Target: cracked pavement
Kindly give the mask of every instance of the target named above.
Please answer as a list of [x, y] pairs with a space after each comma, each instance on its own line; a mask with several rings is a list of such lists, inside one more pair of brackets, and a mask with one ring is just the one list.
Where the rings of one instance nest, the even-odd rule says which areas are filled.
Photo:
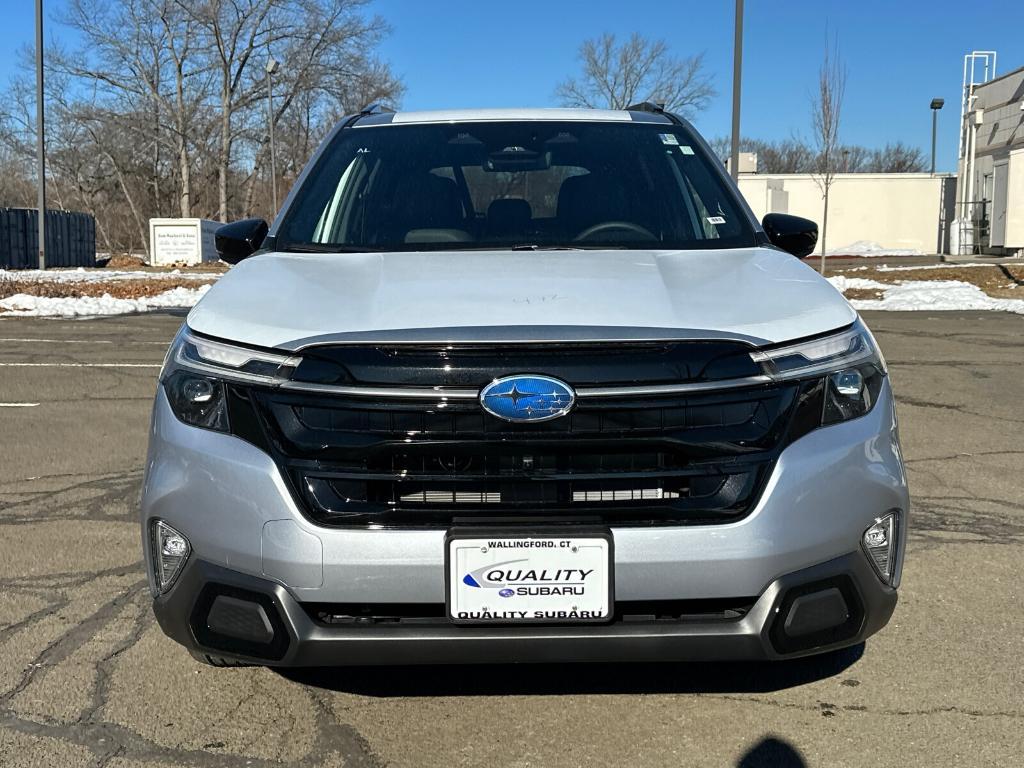
[[[342, 669], [280, 673], [258, 668], [214, 669], [199, 664], [158, 630], [149, 605], [136, 518], [151, 399], [162, 354], [182, 318], [165, 314], [92, 320], [0, 319], [0, 403], [39, 403], [24, 407], [0, 407], [0, 729], [0, 766], [430, 766], [737, 765], [878, 766], [1017, 766], [1024, 751], [1024, 646], [1021, 565], [1024, 558], [1024, 318], [1003, 313], [865, 313], [890, 363], [914, 505], [900, 604], [890, 625], [862, 647], [827, 657], [781, 664], [718, 664]], [[114, 362], [138, 367], [79, 367]]]

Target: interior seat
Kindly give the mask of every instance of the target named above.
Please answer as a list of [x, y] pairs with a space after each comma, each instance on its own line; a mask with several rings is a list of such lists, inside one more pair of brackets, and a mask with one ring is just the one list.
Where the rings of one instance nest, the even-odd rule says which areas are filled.
[[518, 198], [502, 198], [494, 200], [489, 204], [486, 215], [486, 231], [488, 239], [501, 240], [506, 239], [512, 236], [522, 236], [528, 233], [532, 219], [532, 208], [526, 200]]
[[568, 177], [562, 184], [559, 190], [556, 212], [556, 217], [563, 232], [570, 237], [574, 237], [593, 225], [610, 221], [633, 221], [632, 208], [627, 190], [621, 182], [610, 174], [590, 173], [583, 175]]
[[391, 229], [396, 239], [408, 242], [432, 242], [436, 240], [431, 233], [437, 234], [441, 240], [469, 239], [469, 234], [465, 232], [466, 220], [457, 186], [453, 180], [427, 172], [402, 174], [394, 189], [394, 198], [392, 204]]

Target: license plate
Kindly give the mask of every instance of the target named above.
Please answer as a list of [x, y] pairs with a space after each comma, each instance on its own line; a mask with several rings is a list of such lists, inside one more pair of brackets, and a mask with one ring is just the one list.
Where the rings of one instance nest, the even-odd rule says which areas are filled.
[[449, 618], [456, 623], [567, 623], [608, 621], [612, 614], [612, 562], [613, 543], [610, 531], [571, 535], [560, 533], [512, 532], [476, 533], [450, 532], [446, 541], [447, 605]]

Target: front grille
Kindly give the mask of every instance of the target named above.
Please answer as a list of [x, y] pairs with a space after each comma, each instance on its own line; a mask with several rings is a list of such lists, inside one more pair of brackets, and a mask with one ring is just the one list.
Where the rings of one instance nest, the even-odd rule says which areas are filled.
[[[384, 625], [450, 625], [443, 603], [303, 603], [303, 608], [312, 620], [323, 626], [370, 627]], [[756, 602], [756, 597], [717, 599], [626, 601], [616, 601], [610, 623], [617, 624], [623, 623], [718, 622], [737, 621], [747, 614]]]
[[[472, 524], [587, 522], [611, 525], [703, 524], [735, 521], [752, 510], [784, 441], [800, 385], [769, 385], [680, 396], [581, 397], [570, 415], [551, 421], [515, 424], [488, 415], [475, 399], [429, 400], [388, 397], [367, 398], [308, 392], [236, 388], [231, 399], [236, 413], [242, 401], [256, 418], [244, 427], [248, 440], [258, 431], [287, 478], [298, 503], [312, 521], [328, 526], [440, 527], [463, 523]], [[231, 413], [232, 428], [240, 434], [244, 420]]]

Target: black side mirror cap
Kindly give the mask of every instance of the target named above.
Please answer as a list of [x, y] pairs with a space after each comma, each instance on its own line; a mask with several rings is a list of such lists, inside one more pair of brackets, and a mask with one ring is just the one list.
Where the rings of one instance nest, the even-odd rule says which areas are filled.
[[252, 218], [229, 223], [218, 228], [215, 232], [215, 243], [216, 249], [221, 259], [230, 264], [236, 264], [255, 253], [263, 243], [266, 238], [269, 228], [267, 222], [258, 218]]
[[762, 219], [762, 227], [770, 242], [779, 248], [799, 258], [803, 258], [811, 254], [815, 249], [818, 237], [818, 228], [816, 223], [804, 218], [786, 214], [774, 213], [769, 213]]

